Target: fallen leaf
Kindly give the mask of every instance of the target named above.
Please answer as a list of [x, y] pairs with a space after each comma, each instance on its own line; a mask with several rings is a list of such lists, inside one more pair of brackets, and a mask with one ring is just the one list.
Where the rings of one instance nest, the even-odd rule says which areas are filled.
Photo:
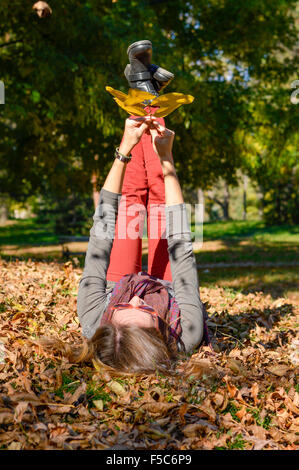
[[144, 403], [140, 406], [143, 411], [147, 411], [153, 414], [163, 415], [168, 412], [172, 409], [177, 407], [176, 403], [156, 402], [152, 402], [148, 403]]
[[111, 381], [107, 383], [107, 385], [110, 389], [111, 390], [117, 395], [121, 396], [125, 396], [127, 393], [127, 392], [121, 384], [115, 381]]
[[205, 433], [212, 430], [213, 431], [217, 431], [218, 427], [210, 423], [203, 420], [198, 420], [196, 423], [187, 425], [183, 428], [183, 432], [186, 437], [195, 437], [199, 434], [203, 432]]
[[103, 400], [94, 400], [93, 403], [96, 408], [100, 411], [103, 411], [104, 407], [104, 405]]
[[25, 413], [29, 405], [29, 403], [27, 402], [20, 402], [15, 409], [14, 418], [15, 421], [19, 423], [20, 422], [22, 421], [24, 413]]
[[20, 442], [11, 442], [7, 448], [9, 450], [21, 450], [22, 448], [22, 443]]
[[254, 403], [256, 406], [259, 401], [257, 397], [258, 396], [259, 386], [257, 383], [254, 383], [251, 388], [250, 392], [252, 397], [254, 401]]
[[284, 376], [288, 372], [289, 368], [287, 365], [283, 365], [279, 364], [279, 365], [270, 366], [266, 368], [268, 371], [277, 376], [281, 376], [280, 377]]

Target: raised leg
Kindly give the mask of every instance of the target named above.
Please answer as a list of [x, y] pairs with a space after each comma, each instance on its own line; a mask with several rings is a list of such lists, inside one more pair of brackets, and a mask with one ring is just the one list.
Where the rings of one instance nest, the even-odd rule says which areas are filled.
[[115, 237], [111, 253], [110, 262], [107, 274], [107, 281], [117, 281], [126, 274], [133, 273], [138, 273], [142, 268], [142, 235], [148, 195], [148, 188], [147, 177], [145, 169], [142, 139], [134, 148], [132, 152], [132, 159], [127, 165], [123, 186], [122, 195], [116, 225]]
[[[147, 218], [148, 236], [148, 273], [161, 279], [172, 281], [172, 277], [167, 246], [167, 241], [165, 235], [166, 226], [165, 221], [165, 194], [164, 179], [159, 158], [154, 151], [151, 139], [151, 135], [145, 133], [142, 140], [143, 152], [144, 152], [145, 166], [148, 184]], [[156, 118], [160, 123], [165, 125], [164, 118]]]

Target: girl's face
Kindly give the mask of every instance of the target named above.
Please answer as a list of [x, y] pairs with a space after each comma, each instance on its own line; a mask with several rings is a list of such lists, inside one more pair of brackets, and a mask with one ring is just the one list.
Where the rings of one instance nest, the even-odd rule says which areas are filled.
[[128, 303], [133, 306], [129, 308], [115, 309], [112, 317], [111, 322], [118, 325], [134, 325], [140, 327], [144, 327], [151, 328], [155, 327], [155, 317], [149, 313], [136, 308], [142, 305], [147, 305], [142, 299], [135, 295]]

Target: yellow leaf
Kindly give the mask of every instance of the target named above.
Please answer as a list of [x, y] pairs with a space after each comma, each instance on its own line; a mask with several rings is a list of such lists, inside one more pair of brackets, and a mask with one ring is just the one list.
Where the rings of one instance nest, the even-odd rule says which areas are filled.
[[158, 106], [162, 104], [170, 104], [179, 103], [180, 105], [185, 104], [190, 104], [194, 101], [194, 97], [191, 95], [186, 95], [181, 93], [175, 92], [171, 93], [170, 93], [162, 95], [156, 98], [153, 104], [153, 105]]
[[13, 305], [13, 308], [18, 311], [21, 312], [25, 311], [25, 307], [22, 305], [17, 303]]
[[144, 91], [136, 89], [129, 89], [129, 94], [127, 95], [120, 91], [113, 89], [112, 87], [106, 86], [106, 90], [111, 94], [118, 105], [123, 109], [130, 114], [138, 116], [145, 116], [148, 114], [144, 109], [144, 101], [151, 101], [150, 106], [159, 108], [153, 113], [157, 117], [165, 117], [183, 104], [189, 104], [193, 102], [194, 98], [193, 96], [175, 92], [166, 94], [159, 97]]
[[144, 101], [149, 100], [154, 100], [156, 97], [156, 95], [137, 89], [133, 89], [131, 88], [130, 87], [128, 96], [124, 104], [128, 106], [137, 105], [135, 104], [140, 104]]
[[168, 115], [183, 104], [189, 104], [193, 102], [194, 98], [193, 96], [175, 92], [173, 93], [169, 93], [161, 96], [154, 100], [151, 105], [154, 106], [159, 106], [159, 109], [154, 113], [156, 117], [164, 117]]
[[101, 370], [102, 372], [102, 368], [93, 358], [92, 360], [93, 366], [94, 366], [96, 370], [100, 372]]
[[114, 98], [114, 99], [119, 106], [130, 114], [133, 115], [142, 116], [146, 116], [147, 114], [147, 113], [141, 105], [130, 106], [126, 106], [122, 101], [116, 98]]
[[110, 94], [119, 99], [122, 101], [125, 101], [127, 99], [128, 95], [118, 90], [113, 89], [112, 87], [106, 86], [106, 89]]

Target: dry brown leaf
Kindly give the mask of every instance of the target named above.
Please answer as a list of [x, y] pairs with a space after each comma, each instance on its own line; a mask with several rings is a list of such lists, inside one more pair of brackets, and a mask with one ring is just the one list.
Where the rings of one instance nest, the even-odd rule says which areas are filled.
[[203, 376], [203, 374], [210, 375], [214, 375], [215, 373], [215, 368], [213, 365], [212, 361], [209, 359], [192, 359], [193, 355], [190, 360], [190, 361], [184, 369], [184, 375], [191, 377], [191, 375], [194, 379], [199, 378]]
[[181, 423], [184, 425], [186, 421], [185, 420], [185, 415], [187, 411], [188, 407], [188, 405], [189, 404], [185, 403], [184, 404], [180, 406], [178, 413]]
[[210, 431], [217, 431], [218, 427], [210, 423], [203, 420], [198, 420], [196, 423], [187, 425], [183, 428], [183, 432], [186, 437], [195, 437], [199, 434], [202, 433], [206, 433]]
[[229, 394], [231, 398], [235, 397], [237, 395], [238, 391], [237, 387], [229, 383], [228, 378], [226, 375], [223, 379], [226, 383]]
[[144, 403], [141, 405], [141, 409], [148, 412], [152, 414], [163, 415], [167, 413], [172, 409], [177, 407], [177, 403], [157, 402], [152, 402], [148, 403]]
[[216, 406], [218, 408], [220, 408], [222, 404], [223, 406], [224, 401], [224, 397], [223, 395], [219, 393], [214, 393], [216, 394], [212, 395], [211, 400]]
[[21, 450], [22, 448], [22, 443], [20, 442], [13, 441], [15, 442], [10, 443], [7, 448], [9, 450]]
[[299, 416], [299, 408], [293, 403], [289, 397], [286, 397], [284, 402], [287, 408], [295, 414], [295, 415]]
[[83, 395], [85, 395], [87, 386], [86, 387], [86, 383], [85, 382], [81, 384], [66, 402], [66, 403], [71, 404], [73, 404], [77, 402], [79, 398]]
[[202, 404], [203, 405], [199, 405], [198, 408], [199, 409], [204, 413], [214, 422], [216, 419], [217, 415], [213, 407], [212, 408], [211, 402], [209, 398], [206, 398]]
[[29, 404], [28, 402], [20, 402], [15, 409], [14, 418], [15, 421], [17, 422], [21, 422], [23, 418], [24, 413], [27, 411]]
[[104, 403], [103, 400], [94, 400], [93, 403], [96, 408], [100, 411], [103, 411], [104, 407]]
[[242, 364], [242, 362], [233, 358], [230, 357], [227, 362], [228, 366], [235, 374], [239, 374], [246, 375], [247, 371]]
[[0, 424], [8, 424], [14, 421], [14, 417], [13, 413], [9, 412], [0, 412]]
[[262, 427], [255, 424], [254, 424], [247, 427], [246, 430], [252, 433], [253, 436], [257, 438], [262, 440], [266, 440], [266, 436], [267, 434], [266, 430]]
[[256, 406], [259, 402], [258, 398], [257, 398], [259, 390], [259, 385], [256, 383], [254, 383], [251, 388], [250, 392], [252, 397], [254, 401], [254, 403]]
[[289, 366], [282, 364], [278, 364], [280, 365], [275, 365], [267, 367], [266, 369], [273, 374], [280, 377], [284, 376], [290, 370]]
[[122, 396], [128, 395], [127, 394], [127, 392], [123, 386], [119, 383], [115, 381], [111, 381], [107, 383], [107, 387], [117, 395]]
[[244, 406], [242, 406], [242, 408], [236, 412], [236, 415], [241, 422], [242, 420], [246, 414], [246, 407]]

